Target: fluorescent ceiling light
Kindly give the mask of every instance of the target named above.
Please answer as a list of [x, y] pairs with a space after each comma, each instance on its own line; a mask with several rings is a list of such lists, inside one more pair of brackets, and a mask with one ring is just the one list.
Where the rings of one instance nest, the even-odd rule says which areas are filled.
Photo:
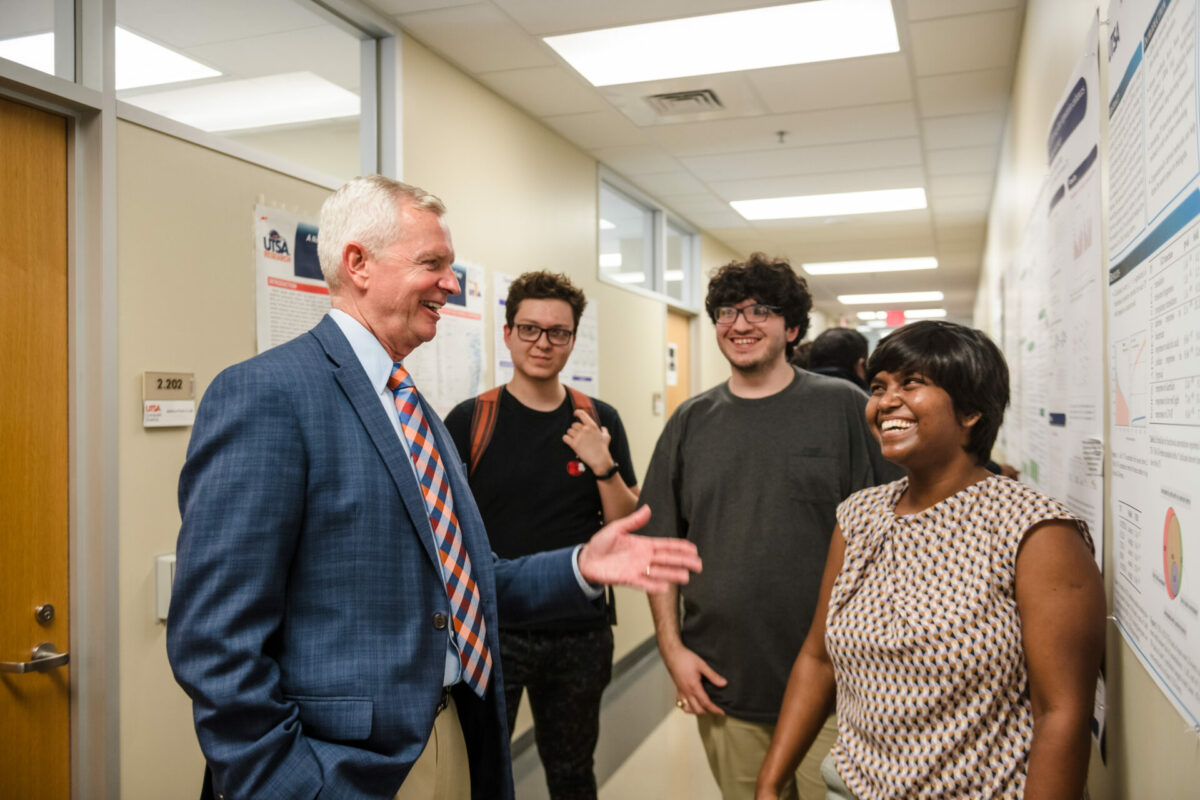
[[861, 311], [857, 313], [857, 318], [861, 320], [867, 320], [882, 319], [886, 318], [886, 311]]
[[120, 27], [116, 27], [114, 48], [115, 54], [115, 87], [118, 91], [126, 89], [214, 77], [223, 74], [179, 53], [157, 44]]
[[[122, 90], [220, 76], [221, 73], [179, 53], [150, 41], [118, 26], [115, 30], [115, 89]], [[0, 56], [50, 74], [54, 74], [55, 33], [45, 33], [0, 41]]]
[[544, 41], [594, 86], [603, 86], [748, 70], [896, 52], [900, 49], [890, 0], [812, 0], [805, 2], [546, 37]]
[[227, 131], [356, 116], [360, 114], [360, 100], [357, 95], [310, 72], [296, 72], [250, 79], [220, 82], [169, 91], [138, 95], [128, 98], [127, 102], [206, 131]]
[[48, 74], [54, 75], [54, 33], [44, 33], [14, 38], [0, 40], [0, 57]]
[[927, 302], [936, 302], [944, 300], [944, 294], [940, 291], [925, 291], [921, 292], [907, 292], [872, 294], [839, 295], [837, 298], [840, 303], [848, 305], [880, 305], [894, 303]]
[[904, 312], [907, 319], [924, 319], [943, 318], [947, 316], [947, 311], [943, 308], [934, 308], [930, 309], [923, 309], [907, 310]]
[[684, 280], [684, 270], [665, 270], [663, 274], [665, 282], [676, 282]]
[[640, 272], [635, 273], [619, 273], [609, 276], [614, 280], [621, 283], [635, 284], [645, 282], [646, 277], [644, 273]]
[[619, 253], [603, 253], [599, 255], [599, 266], [602, 268], [619, 268], [622, 264], [622, 255]]
[[805, 271], [812, 275], [828, 275], [879, 272], [922, 270], [938, 268], [938, 260], [933, 257], [918, 257], [832, 262], [805, 263], [801, 265]]
[[897, 189], [732, 201], [730, 205], [747, 220], [762, 220], [815, 217], [825, 217], [919, 209], [927, 208], [924, 188]]
[[599, 230], [611, 230], [616, 228], [616, 224], [612, 222], [603, 218], [599, 218]]

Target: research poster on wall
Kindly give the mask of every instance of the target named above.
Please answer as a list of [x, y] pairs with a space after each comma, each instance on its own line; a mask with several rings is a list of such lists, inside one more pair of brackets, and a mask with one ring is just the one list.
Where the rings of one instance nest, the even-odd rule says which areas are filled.
[[1198, 33], [1196, 0], [1130, 1], [1110, 4], [1106, 55], [1109, 67], [1109, 170], [1108, 347], [1111, 417], [1114, 614], [1123, 634], [1161, 688], [1190, 726], [1200, 728], [1200, 479], [1200, 121], [1196, 67]]
[[[592, 397], [599, 397], [598, 350], [598, 328], [595, 304], [590, 302], [585, 308], [576, 333], [573, 351], [559, 377], [561, 383], [576, 389]], [[504, 341], [504, 327], [506, 323], [506, 300], [509, 289], [516, 276], [503, 273], [493, 273], [493, 281], [496, 300], [493, 310], [493, 336], [495, 381], [496, 385], [507, 383], [512, 378], [513, 366], [509, 351]]]
[[461, 294], [450, 296], [441, 310], [436, 335], [432, 341], [424, 343], [409, 354], [404, 363], [428, 403], [443, 417], [458, 403], [486, 390], [486, 363], [483, 340], [483, 315], [485, 304], [484, 268], [476, 264], [457, 262], [452, 266], [461, 288]]
[[1095, 543], [1097, 563], [1103, 564], [1104, 363], [1102, 306], [1104, 273], [1101, 249], [1101, 191], [1099, 145], [1099, 69], [1096, 44], [1098, 27], [1093, 26], [1086, 49], [1055, 108], [1047, 138], [1047, 171], [1011, 270], [1005, 277], [1004, 297], [1010, 322], [1001, 333], [1013, 377], [1011, 417], [1015, 431], [1006, 432], [1005, 444], [1015, 455], [1024, 480], [1059, 500], [1088, 523]]
[[256, 205], [254, 213], [256, 284], [256, 334], [258, 353], [293, 339], [315, 326], [330, 308], [329, 291], [322, 276], [317, 255], [317, 226], [292, 212], [264, 205]]

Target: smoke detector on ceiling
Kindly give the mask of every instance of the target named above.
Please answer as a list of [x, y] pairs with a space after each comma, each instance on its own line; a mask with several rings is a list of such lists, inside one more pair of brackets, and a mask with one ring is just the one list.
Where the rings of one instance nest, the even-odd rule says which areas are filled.
[[725, 107], [713, 89], [696, 89], [661, 93], [647, 96], [643, 99], [661, 116], [674, 116], [706, 113], [723, 110]]

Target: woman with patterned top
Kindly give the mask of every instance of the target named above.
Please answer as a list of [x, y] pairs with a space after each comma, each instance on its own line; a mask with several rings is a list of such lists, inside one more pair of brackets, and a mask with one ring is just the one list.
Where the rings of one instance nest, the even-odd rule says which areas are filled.
[[910, 323], [884, 339], [868, 361], [871, 399], [865, 412], [886, 458], [906, 468], [906, 478], [858, 492], [840, 504], [814, 621], [793, 668], [772, 742], [758, 777], [757, 798], [775, 798], [835, 704], [839, 721], [838, 741], [822, 768], [832, 796], [870, 800], [909, 798], [1009, 798], [1078, 800], [1083, 796], [1090, 750], [1089, 728], [1095, 685], [1104, 645], [1105, 596], [1087, 525], [1047, 496], [984, 468], [1009, 399], [1008, 369], [997, 347], [979, 331], [939, 320]]

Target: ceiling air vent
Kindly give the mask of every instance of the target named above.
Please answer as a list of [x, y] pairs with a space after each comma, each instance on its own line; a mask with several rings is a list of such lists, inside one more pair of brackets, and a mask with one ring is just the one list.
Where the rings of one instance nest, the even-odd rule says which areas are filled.
[[724, 105], [712, 89], [699, 89], [657, 94], [644, 97], [645, 101], [661, 116], [671, 116], [693, 114], [724, 110]]

